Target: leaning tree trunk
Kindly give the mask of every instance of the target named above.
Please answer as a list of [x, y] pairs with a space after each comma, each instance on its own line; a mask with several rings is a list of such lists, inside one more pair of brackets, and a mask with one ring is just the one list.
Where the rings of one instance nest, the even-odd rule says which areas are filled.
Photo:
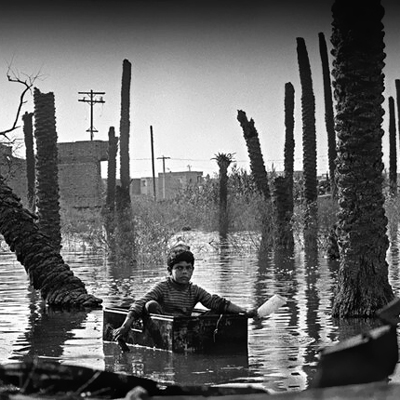
[[226, 238], [227, 237], [229, 221], [228, 214], [228, 176], [227, 171], [229, 166], [233, 160], [233, 155], [229, 153], [227, 154], [219, 153], [215, 156], [219, 169], [219, 233], [222, 238]]
[[389, 99], [389, 181], [390, 193], [393, 197], [397, 195], [397, 150], [396, 152], [397, 147], [396, 132], [395, 115], [395, 111], [394, 98], [390, 96]]
[[26, 113], [22, 116], [24, 126], [23, 127], [25, 147], [26, 149], [26, 161], [27, 183], [27, 194], [28, 208], [33, 212], [35, 212], [35, 158], [34, 151], [33, 128], [33, 120], [32, 122], [33, 113], [24, 112]]
[[68, 265], [64, 263], [58, 249], [48, 237], [42, 233], [34, 220], [36, 216], [23, 207], [18, 197], [12, 192], [11, 188], [5, 185], [4, 179], [0, 176], [0, 232], [9, 246], [11, 251], [15, 252], [18, 260], [24, 267], [34, 288], [40, 290], [42, 297], [49, 306], [65, 308], [75, 307], [80, 308], [99, 308], [102, 300], [87, 293], [84, 283], [72, 273]]
[[336, 149], [336, 139], [334, 123], [334, 115], [332, 95], [331, 75], [330, 72], [328, 54], [327, 47], [324, 34], [320, 31], [319, 36], [319, 45], [323, 76], [325, 111], [325, 124], [327, 132], [328, 154], [329, 174], [332, 197], [336, 197], [335, 169]]
[[293, 214], [294, 207], [293, 192], [294, 164], [294, 152], [295, 148], [294, 133], [294, 115], [295, 95], [295, 91], [293, 86], [289, 81], [285, 86], [284, 113], [285, 111], [285, 135], [284, 158], [284, 169], [287, 186], [288, 204], [287, 202], [288, 211], [291, 217]]
[[58, 170], [58, 156], [54, 96], [52, 92], [45, 94], [41, 93], [39, 89], [35, 88], [34, 93], [35, 136], [37, 149], [36, 154], [37, 190], [37, 210], [39, 227], [42, 233], [48, 236], [54, 247], [59, 250], [61, 249], [61, 225], [59, 197]]
[[238, 114], [237, 118], [242, 128], [250, 160], [250, 165], [257, 189], [264, 196], [265, 200], [270, 198], [270, 193], [267, 174], [264, 163], [259, 140], [258, 133], [255, 127], [253, 119], [248, 120], [244, 111], [238, 109]]
[[262, 154], [257, 130], [256, 130], [253, 119], [248, 120], [244, 111], [238, 109], [238, 114], [237, 118], [242, 128], [247, 147], [250, 160], [250, 165], [253, 178], [257, 189], [265, 201], [259, 208], [262, 223], [261, 230], [261, 237], [260, 254], [268, 251], [273, 243], [273, 236], [272, 232], [273, 228], [271, 221], [272, 207], [271, 198], [268, 180], [268, 176], [265, 167]]
[[340, 267], [338, 277], [338, 290], [334, 300], [332, 314], [336, 317], [372, 317], [375, 311], [388, 303], [393, 297], [393, 292], [388, 280], [388, 265], [386, 261], [386, 253], [389, 245], [386, 233], [387, 220], [384, 209], [383, 183], [382, 136], [384, 76], [383, 71], [385, 54], [384, 49], [382, 18], [385, 12], [379, 0], [336, 0], [332, 6], [333, 20], [332, 40], [334, 57], [333, 72], [336, 104], [336, 124], [338, 144], [337, 169], [338, 196], [340, 209], [338, 215], [338, 240], [340, 255]]
[[307, 49], [303, 38], [297, 38], [297, 50], [299, 71], [302, 91], [301, 100], [303, 131], [303, 162], [304, 184], [304, 193], [305, 199], [308, 205], [316, 203], [318, 194], [317, 189], [316, 137], [315, 118], [315, 100], [312, 83], [311, 69]]

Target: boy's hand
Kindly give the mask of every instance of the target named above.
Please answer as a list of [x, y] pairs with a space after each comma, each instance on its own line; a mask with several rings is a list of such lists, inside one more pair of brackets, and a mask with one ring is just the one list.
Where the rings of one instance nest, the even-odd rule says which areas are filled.
[[250, 309], [245, 311], [245, 314], [247, 317], [256, 319], [259, 318], [258, 313], [256, 308], [254, 309]]
[[113, 339], [116, 341], [123, 336], [129, 331], [129, 327], [127, 326], [121, 326], [113, 331]]

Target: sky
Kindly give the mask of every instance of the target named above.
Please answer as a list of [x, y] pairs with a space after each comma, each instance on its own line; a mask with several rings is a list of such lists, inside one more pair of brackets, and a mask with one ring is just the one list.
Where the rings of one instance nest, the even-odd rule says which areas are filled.
[[[322, 85], [322, 71], [318, 43], [318, 33], [323, 31], [330, 51], [332, 0], [129, 0], [79, 0], [36, 1], [12, 0], [2, 5], [0, 16], [0, 131], [12, 127], [23, 86], [7, 81], [7, 70], [22, 78], [37, 77], [34, 84], [42, 93], [53, 92], [55, 97], [56, 125], [59, 142], [90, 140], [90, 105], [79, 101], [83, 96], [77, 92], [105, 92], [104, 103], [93, 105], [95, 140], [108, 140], [109, 127], [113, 126], [119, 136], [122, 68], [123, 60], [128, 59], [132, 65], [130, 120], [130, 178], [148, 177], [152, 175], [150, 130], [153, 126], [155, 166], [156, 173], [162, 172], [164, 155], [166, 172], [193, 170], [213, 175], [219, 171], [214, 156], [219, 153], [231, 153], [238, 167], [250, 171], [248, 154], [241, 127], [237, 119], [237, 111], [242, 110], [255, 121], [266, 169], [283, 171], [284, 147], [284, 85], [290, 81], [295, 89], [295, 170], [302, 170], [302, 150], [301, 91], [296, 52], [296, 37], [304, 37], [309, 55], [316, 101], [317, 167], [319, 175], [328, 172], [327, 146]], [[381, 0], [386, 12], [383, 22], [385, 27], [385, 96], [395, 96], [394, 80], [400, 78], [400, 5], [393, 0]], [[22, 126], [12, 134], [19, 144], [19, 151], [24, 158]], [[33, 96], [28, 94], [21, 113], [33, 111]], [[388, 169], [388, 134], [383, 137], [384, 163]], [[383, 128], [389, 130], [386, 112]]]

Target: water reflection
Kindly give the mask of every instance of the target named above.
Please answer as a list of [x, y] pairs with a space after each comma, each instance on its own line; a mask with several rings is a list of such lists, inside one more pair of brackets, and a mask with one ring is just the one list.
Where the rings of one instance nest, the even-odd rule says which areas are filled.
[[[122, 353], [117, 345], [102, 342], [102, 310], [74, 313], [51, 311], [45, 307], [37, 292], [30, 287], [24, 268], [16, 261], [13, 254], [3, 253], [0, 258], [0, 362], [31, 356], [56, 359], [62, 362], [119, 372], [132, 373], [163, 382], [186, 384], [210, 384], [232, 382], [257, 383], [272, 391], [301, 390], [307, 388], [314, 375], [319, 349], [373, 327], [376, 322], [369, 320], [335, 320], [330, 317], [333, 292], [339, 264], [318, 254], [316, 241], [304, 242], [304, 248], [296, 246], [292, 251], [278, 250], [259, 254], [252, 250], [251, 241], [255, 239], [250, 234], [221, 242], [218, 235], [189, 232], [184, 239], [189, 242], [196, 256], [193, 281], [212, 293], [216, 293], [246, 307], [259, 306], [276, 292], [288, 298], [288, 303], [273, 315], [260, 321], [249, 320], [249, 333], [248, 354], [237, 356], [233, 348], [231, 355], [180, 355], [137, 347], [129, 353]], [[165, 265], [121, 266], [101, 254], [75, 253], [64, 252], [63, 256], [76, 275], [84, 281], [89, 292], [104, 299], [104, 306], [127, 305], [144, 293], [167, 273]], [[399, 261], [397, 235], [393, 235], [388, 253], [389, 277], [396, 294], [400, 286], [398, 269]], [[241, 239], [241, 246], [234, 245]]]
[[[126, 353], [122, 352], [118, 347], [111, 343], [104, 343], [103, 347], [105, 358], [105, 369], [110, 371], [121, 372], [132, 374], [153, 379], [163, 383], [176, 383], [184, 385], [199, 385], [231, 382], [235, 380], [242, 380], [248, 378], [250, 373], [248, 366], [248, 358], [246, 354], [232, 355], [225, 355], [173, 354], [169, 352], [138, 347], [132, 348], [130, 352]], [[187, 380], [190, 375], [190, 381]]]

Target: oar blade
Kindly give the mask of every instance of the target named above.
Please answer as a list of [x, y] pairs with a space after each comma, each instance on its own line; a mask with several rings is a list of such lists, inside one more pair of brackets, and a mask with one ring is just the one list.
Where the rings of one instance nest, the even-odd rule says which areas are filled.
[[259, 317], [262, 318], [267, 316], [273, 313], [279, 309], [282, 306], [287, 303], [287, 298], [278, 294], [275, 294], [258, 308], [257, 311]]

